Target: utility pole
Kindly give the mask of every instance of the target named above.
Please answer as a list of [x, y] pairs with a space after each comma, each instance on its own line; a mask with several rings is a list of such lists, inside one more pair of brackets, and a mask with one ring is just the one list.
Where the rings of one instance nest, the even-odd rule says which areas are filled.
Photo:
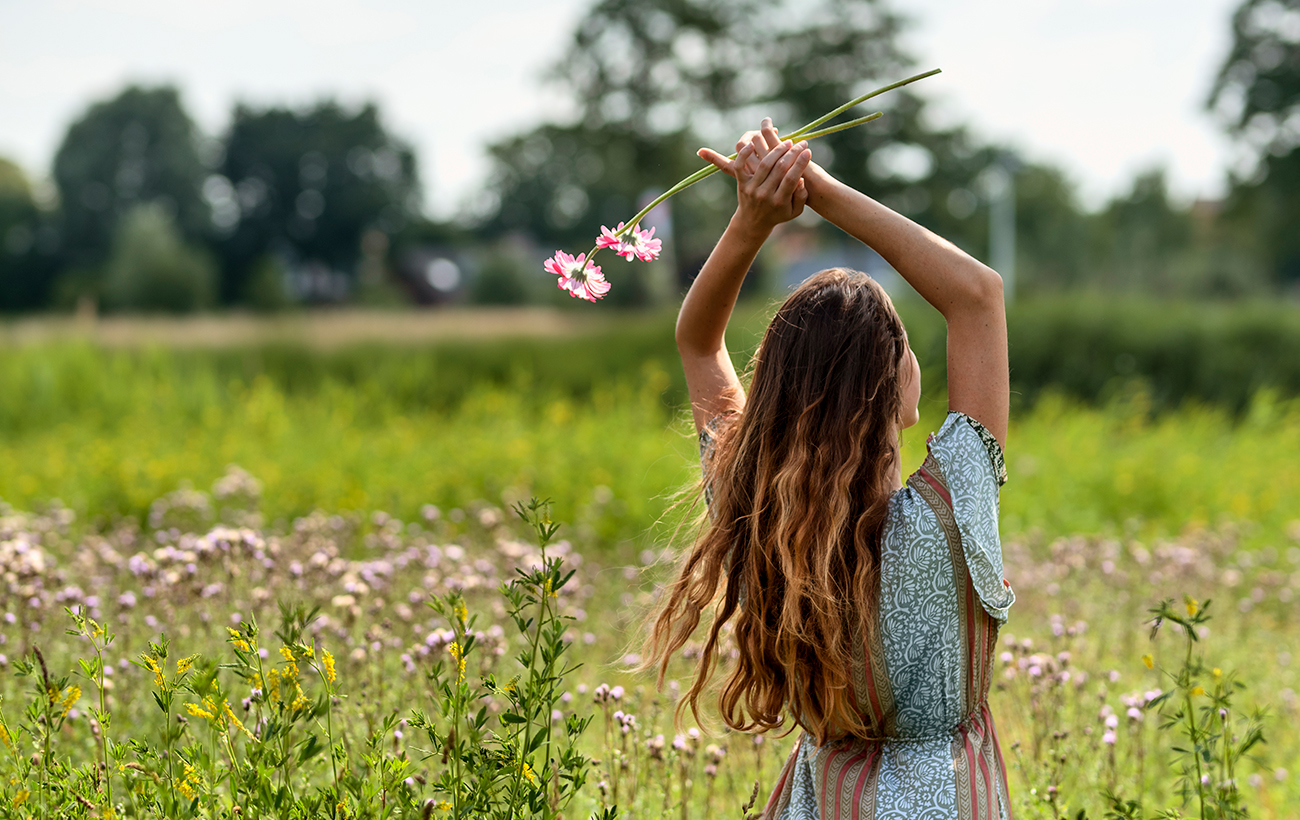
[[1015, 176], [1021, 163], [1013, 154], [1004, 151], [1000, 153], [995, 163], [986, 170], [984, 187], [989, 201], [989, 265], [1002, 276], [1005, 300], [1009, 305], [1014, 301], [1016, 286], [1016, 207]]

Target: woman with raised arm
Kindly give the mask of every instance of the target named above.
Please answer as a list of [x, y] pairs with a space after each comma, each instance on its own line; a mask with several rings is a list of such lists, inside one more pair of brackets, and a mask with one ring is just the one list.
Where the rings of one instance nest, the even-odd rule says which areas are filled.
[[[651, 656], [661, 672], [699, 625], [702, 612], [714, 606], [696, 676], [682, 704], [698, 714], [698, 701], [713, 673], [725, 627], [738, 652], [718, 695], [721, 716], [735, 730], [803, 729], [766, 805], [764, 818], [904, 818], [911, 820], [1010, 818], [1005, 770], [987, 701], [997, 633], [1015, 597], [1003, 576], [997, 516], [1010, 397], [1001, 277], [951, 244], [833, 178], [813, 162], [805, 144], [782, 142], [769, 120], [741, 140], [734, 162], [706, 148], [699, 155], [737, 179], [738, 209], [682, 304], [676, 332], [701, 448], [710, 519], [667, 590], [651, 636]], [[879, 253], [946, 319], [949, 415], [929, 441], [925, 463], [902, 482], [898, 433], [919, 419], [920, 370], [892, 301], [866, 274], [838, 268], [819, 272], [796, 289], [777, 311], [755, 355], [747, 395], [728, 356], [723, 335], [743, 278], [774, 226], [798, 216], [806, 205]]]

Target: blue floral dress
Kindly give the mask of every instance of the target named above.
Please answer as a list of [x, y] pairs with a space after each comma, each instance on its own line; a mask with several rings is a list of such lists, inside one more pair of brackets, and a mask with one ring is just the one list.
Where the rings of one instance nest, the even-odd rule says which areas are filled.
[[[1015, 598], [1004, 576], [998, 528], [998, 490], [1007, 478], [1002, 450], [995, 438], [975, 419], [953, 411], [929, 441], [927, 459], [891, 499], [881, 545], [881, 571], [877, 637], [861, 643], [853, 668], [854, 698], [873, 739], [850, 738], [819, 746], [804, 732], [782, 770], [762, 817], [788, 820], [1011, 820], [1005, 769], [987, 702], [998, 630]], [[701, 434], [701, 452], [706, 464], [712, 455], [713, 433], [708, 427]]]

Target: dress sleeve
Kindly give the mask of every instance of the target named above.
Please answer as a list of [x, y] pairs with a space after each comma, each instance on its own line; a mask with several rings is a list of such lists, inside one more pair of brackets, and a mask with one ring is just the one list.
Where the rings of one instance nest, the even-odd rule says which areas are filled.
[[996, 439], [977, 421], [962, 413], [952, 412], [928, 444], [929, 451], [938, 464], [951, 497], [952, 506], [973, 586], [988, 614], [1004, 622], [1015, 597], [1009, 582], [1005, 580], [998, 524], [999, 514], [999, 488], [1006, 479], [1005, 463], [1001, 448]]

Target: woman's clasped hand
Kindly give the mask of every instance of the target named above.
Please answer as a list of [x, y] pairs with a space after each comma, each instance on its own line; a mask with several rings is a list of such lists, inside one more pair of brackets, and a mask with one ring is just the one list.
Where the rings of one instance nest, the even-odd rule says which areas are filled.
[[813, 158], [805, 140], [797, 143], [779, 140], [769, 118], [765, 119], [761, 131], [748, 133], [737, 144], [737, 154], [734, 160], [708, 148], [700, 148], [698, 155], [737, 180], [738, 205], [737, 219], [761, 229], [770, 230], [777, 225], [794, 219], [802, 213], [808, 198], [808, 191], [802, 177]]

